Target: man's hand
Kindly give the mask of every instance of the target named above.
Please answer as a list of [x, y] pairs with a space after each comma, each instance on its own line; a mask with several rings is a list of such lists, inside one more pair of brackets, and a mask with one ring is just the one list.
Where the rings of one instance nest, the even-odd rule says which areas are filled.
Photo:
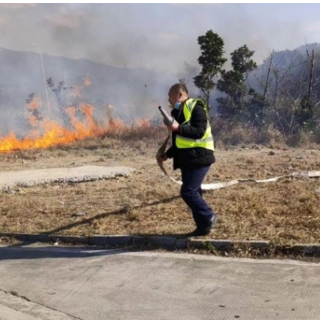
[[178, 122], [176, 121], [175, 120], [171, 126], [167, 126], [168, 130], [173, 131], [179, 131], [180, 126]]

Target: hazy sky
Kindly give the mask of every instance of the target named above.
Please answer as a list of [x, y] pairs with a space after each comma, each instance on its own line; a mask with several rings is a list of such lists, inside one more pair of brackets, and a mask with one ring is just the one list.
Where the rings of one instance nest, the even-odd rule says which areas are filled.
[[196, 65], [199, 52], [197, 37], [210, 29], [219, 34], [224, 40], [227, 54], [246, 43], [255, 53], [254, 59], [260, 63], [272, 49], [278, 50], [291, 49], [307, 43], [320, 42], [320, 4], [0, 4], [0, 46], [18, 50], [36, 51], [75, 58], [85, 58], [109, 64], [132, 67], [140, 66], [164, 71], [169, 70], [174, 72], [182, 70], [185, 61], [192, 65]]

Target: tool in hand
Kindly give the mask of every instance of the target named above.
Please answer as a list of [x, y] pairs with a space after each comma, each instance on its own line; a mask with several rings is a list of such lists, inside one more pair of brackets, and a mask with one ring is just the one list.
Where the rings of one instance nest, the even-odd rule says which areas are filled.
[[175, 121], [175, 119], [164, 110], [163, 110], [161, 106], [158, 106], [159, 110], [162, 115], [164, 120], [164, 124], [167, 126], [172, 126], [172, 125]]

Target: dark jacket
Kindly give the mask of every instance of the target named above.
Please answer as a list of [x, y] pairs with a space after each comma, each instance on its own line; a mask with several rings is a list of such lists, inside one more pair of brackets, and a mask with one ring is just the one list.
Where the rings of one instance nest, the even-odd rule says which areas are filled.
[[[178, 134], [184, 137], [194, 139], [198, 139], [202, 138], [206, 130], [207, 126], [207, 116], [203, 106], [199, 101], [193, 110], [190, 121], [190, 125], [184, 126], [180, 126], [179, 131], [172, 133], [172, 145], [166, 152], [167, 158], [173, 158], [173, 166], [174, 170], [179, 168], [183, 168], [198, 167], [207, 166], [215, 162], [214, 154], [212, 150], [196, 147], [198, 148], [193, 148], [181, 149], [177, 148], [175, 143], [176, 135]], [[176, 120], [181, 125], [185, 120], [185, 118], [182, 110], [172, 109], [171, 114]]]

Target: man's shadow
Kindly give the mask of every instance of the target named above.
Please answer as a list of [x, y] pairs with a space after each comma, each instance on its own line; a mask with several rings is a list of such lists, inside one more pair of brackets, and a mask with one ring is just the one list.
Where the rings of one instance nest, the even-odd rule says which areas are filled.
[[[48, 235], [52, 235], [59, 232], [63, 231], [79, 226], [92, 223], [94, 221], [96, 221], [112, 215], [124, 215], [128, 213], [128, 208], [125, 207], [123, 208], [115, 211], [102, 213], [96, 215], [90, 218], [85, 219], [60, 227], [42, 233], [40, 234]], [[161, 204], [165, 204], [180, 198], [180, 196], [175, 196], [168, 198], [159, 200], [152, 203], [144, 204], [138, 206], [134, 206], [133, 209], [136, 209], [150, 207]], [[175, 236], [172, 233], [171, 236]]]
[[[92, 247], [74, 248], [50, 246], [35, 246], [37, 247], [29, 246], [35, 243], [35, 241], [26, 241], [19, 243], [4, 247], [0, 247], [0, 260], [13, 259], [28, 259], [51, 258], [77, 258], [95, 256], [106, 256], [124, 253], [126, 249], [108, 249], [104, 248], [100, 250]], [[85, 225], [112, 215], [124, 215], [128, 213], [127, 207], [110, 212], [106, 212], [98, 214], [90, 218], [83, 219], [79, 221], [44, 232], [40, 233], [40, 235], [44, 235], [53, 236], [60, 232], [65, 231], [78, 226]], [[183, 233], [179, 234], [171, 233], [164, 234], [136, 233], [131, 236], [152, 237], [154, 236], [162, 238], [185, 238], [187, 234]], [[167, 203], [180, 198], [180, 196], [174, 196], [169, 198], [159, 200], [152, 203], [135, 206], [134, 209], [144, 208]], [[143, 250], [141, 245], [138, 250], [139, 251]], [[135, 250], [134, 246], [129, 250]]]
[[[2, 247], [0, 247], [0, 261], [5, 260], [24, 260], [55, 258], [66, 258], [70, 259], [81, 258], [87, 258], [101, 256], [109, 256], [123, 253], [128, 251], [119, 249], [94, 249], [86, 247], [73, 247], [51, 246], [34, 246], [29, 242], [25, 243]], [[27, 245], [31, 245], [29, 248]]]

